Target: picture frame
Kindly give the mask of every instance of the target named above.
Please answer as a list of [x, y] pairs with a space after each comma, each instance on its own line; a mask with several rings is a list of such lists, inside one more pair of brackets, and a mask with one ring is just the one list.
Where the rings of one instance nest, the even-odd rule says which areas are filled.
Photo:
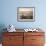
[[17, 10], [17, 21], [22, 22], [30, 22], [35, 21], [35, 7], [18, 7]]

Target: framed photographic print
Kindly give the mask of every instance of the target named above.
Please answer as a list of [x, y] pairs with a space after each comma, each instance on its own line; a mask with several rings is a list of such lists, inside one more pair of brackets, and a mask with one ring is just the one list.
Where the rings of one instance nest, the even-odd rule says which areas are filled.
[[17, 10], [17, 20], [23, 22], [28, 22], [35, 21], [35, 8], [33, 7], [18, 7]]

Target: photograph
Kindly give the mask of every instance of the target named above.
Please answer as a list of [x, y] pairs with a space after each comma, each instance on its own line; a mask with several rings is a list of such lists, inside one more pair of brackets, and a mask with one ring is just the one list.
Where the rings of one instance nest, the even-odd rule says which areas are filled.
[[36, 20], [34, 18], [35, 16], [34, 7], [19, 7], [17, 10], [17, 20], [20, 21], [26, 21], [24, 22], [28, 21], [26, 22], [30, 21], [29, 22]]

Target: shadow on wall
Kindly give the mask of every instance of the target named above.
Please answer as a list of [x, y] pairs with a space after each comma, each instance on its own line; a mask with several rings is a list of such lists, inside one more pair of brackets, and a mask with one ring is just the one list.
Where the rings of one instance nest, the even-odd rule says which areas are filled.
[[0, 43], [2, 43], [2, 36], [4, 35], [1, 33], [7, 31], [3, 29], [6, 28], [4, 24], [0, 24]]

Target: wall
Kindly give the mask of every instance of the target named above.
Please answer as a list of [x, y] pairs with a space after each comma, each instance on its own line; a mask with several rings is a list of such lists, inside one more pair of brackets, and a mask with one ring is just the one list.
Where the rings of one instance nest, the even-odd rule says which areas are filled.
[[[45, 3], [46, 5], [46, 0], [0, 0], [0, 32], [2, 28], [6, 27], [10, 24], [12, 24], [17, 28], [22, 28], [20, 29], [27, 28], [32, 28], [30, 27], [35, 28], [39, 27], [43, 29], [44, 29], [45, 33], [46, 31], [46, 7]], [[18, 22], [17, 19], [17, 7], [35, 7], [35, 22]]]

